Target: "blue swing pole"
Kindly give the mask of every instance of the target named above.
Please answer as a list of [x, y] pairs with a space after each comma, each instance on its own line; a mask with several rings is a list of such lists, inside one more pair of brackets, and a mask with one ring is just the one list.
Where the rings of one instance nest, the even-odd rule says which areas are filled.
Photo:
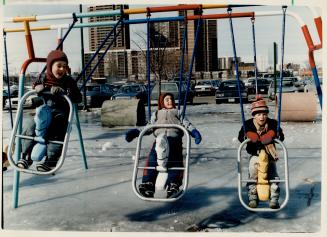
[[[111, 42], [107, 47], [100, 57], [95, 65], [92, 69], [90, 73], [87, 78], [83, 84], [79, 89], [82, 90], [85, 86], [88, 81], [89, 81], [93, 74], [96, 69], [100, 63], [102, 59], [103, 59], [107, 52], [111, 47], [113, 44], [115, 40], [122, 31], [122, 29], [120, 29], [117, 34], [116, 34]], [[97, 51], [92, 57], [84, 68], [80, 74], [81, 76], [83, 72], [84, 74], [86, 70], [86, 69], [94, 59], [97, 55], [99, 52], [101, 48], [101, 46], [100, 46]], [[108, 36], [103, 42], [103, 45], [109, 38]], [[113, 32], [115, 28], [110, 32], [111, 33]], [[109, 37], [111, 35], [110, 33]]]
[[83, 162], [84, 164], [84, 168], [87, 169], [88, 169], [88, 165], [87, 163], [85, 151], [82, 135], [80, 124], [78, 113], [78, 105], [75, 103], [73, 106], [74, 111], [76, 120], [76, 125], [78, 133], [80, 148], [82, 155]]
[[178, 111], [180, 111], [181, 97], [181, 92], [182, 88], [184, 81], [183, 83], [184, 71], [184, 60], [186, 44], [187, 32], [187, 21], [185, 18], [184, 24], [183, 41], [181, 57], [180, 68], [179, 84], [178, 99]]
[[[101, 49], [105, 44], [111, 36], [116, 29], [118, 25], [122, 23], [122, 22], [121, 18], [114, 26], [113, 28], [107, 35], [100, 45], [96, 51], [88, 61], [87, 63], [80, 73], [76, 79], [76, 82], [78, 82], [82, 77], [85, 73], [88, 66], [89, 67], [91, 63], [92, 63], [95, 58], [99, 53]], [[85, 85], [90, 77], [88, 77], [88, 78], [83, 84], [80, 89], [82, 89]], [[90, 76], [94, 71], [96, 67], [94, 67], [94, 70], [91, 71]], [[102, 58], [104, 57], [105, 53], [103, 53]], [[108, 51], [110, 47], [108, 47], [107, 49]], [[111, 46], [112, 44], [108, 45]], [[99, 59], [98, 62], [100, 61]]]
[[257, 65], [256, 48], [255, 31], [255, 27], [254, 22], [255, 24], [255, 18], [253, 17], [251, 18], [252, 28], [252, 32], [253, 44], [254, 60], [254, 66], [255, 82], [256, 94], [256, 98], [258, 95], [258, 90], [257, 73]]
[[151, 73], [150, 66], [151, 62], [150, 53], [150, 14], [148, 10], [146, 21], [147, 25], [147, 43], [146, 60], [146, 70], [147, 80], [148, 86], [147, 84], [148, 94], [148, 121], [150, 121], [151, 117], [151, 96], [150, 81]]
[[186, 90], [183, 103], [183, 110], [181, 116], [181, 117], [183, 120], [185, 116], [186, 106], [187, 96], [190, 86], [190, 84], [193, 68], [195, 58], [196, 50], [198, 39], [199, 34], [202, 23], [202, 19], [200, 17], [198, 20], [197, 28], [195, 36], [194, 46], [192, 54], [191, 62], [190, 62], [188, 75], [187, 84]]
[[233, 28], [233, 24], [231, 14], [232, 9], [228, 9], [228, 14], [230, 14], [229, 20], [230, 24], [231, 40], [232, 38], [233, 53], [234, 61], [235, 71], [237, 82], [239, 98], [240, 102], [241, 114], [242, 118], [242, 122], [244, 134], [246, 134], [245, 127], [245, 118], [243, 106], [243, 101], [241, 93], [241, 88], [239, 76], [239, 72], [237, 56], [236, 48], [235, 43], [234, 33]]
[[287, 6], [283, 6], [282, 8], [283, 12], [282, 29], [282, 35], [281, 56], [280, 75], [279, 85], [279, 89], [278, 108], [278, 114], [277, 123], [278, 121], [277, 128], [277, 138], [280, 130], [281, 117], [281, 113], [282, 107], [281, 109], [282, 93], [282, 86], [283, 74], [284, 56], [284, 52], [285, 34], [286, 16], [286, 12]]

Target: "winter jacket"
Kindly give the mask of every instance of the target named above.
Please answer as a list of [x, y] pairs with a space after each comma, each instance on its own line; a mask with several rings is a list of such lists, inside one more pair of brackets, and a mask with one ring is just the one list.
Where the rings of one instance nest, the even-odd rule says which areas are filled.
[[[251, 155], [257, 156], [260, 150], [264, 148], [264, 145], [259, 141], [255, 143], [251, 142], [248, 142], [246, 148], [247, 152]], [[257, 130], [254, 124], [253, 119], [253, 118], [250, 119], [245, 121], [245, 133], [250, 132], [248, 131], [257, 132]], [[272, 130], [277, 134], [277, 121], [274, 119], [267, 118], [268, 127], [267, 131]], [[245, 140], [246, 136], [244, 133], [244, 131], [243, 126], [242, 126], [239, 132], [238, 139], [241, 143], [242, 142]], [[284, 135], [282, 130], [280, 127], [279, 133], [277, 138], [282, 141], [284, 140]]]
[[71, 76], [67, 75], [64, 76], [64, 77], [59, 80], [56, 81], [56, 85], [52, 80], [45, 78], [44, 78], [43, 82], [40, 78], [33, 83], [33, 87], [34, 89], [36, 85], [43, 84], [45, 88], [45, 90], [48, 90], [49, 91], [53, 85], [58, 86], [59, 86], [63, 89], [64, 89], [67, 95], [71, 100], [74, 103], [80, 103], [82, 100], [82, 96], [80, 91], [75, 81]]
[[[194, 127], [187, 119], [187, 118], [182, 119], [179, 114], [177, 109], [167, 109], [163, 108], [163, 109], [153, 112], [150, 120], [150, 124], [175, 124], [184, 126], [187, 130], [191, 132], [194, 128]], [[165, 133], [169, 137], [180, 137], [180, 139], [183, 135], [183, 131], [179, 129], [175, 128], [158, 128], [154, 130], [154, 136], [156, 136], [160, 134], [161, 133]]]

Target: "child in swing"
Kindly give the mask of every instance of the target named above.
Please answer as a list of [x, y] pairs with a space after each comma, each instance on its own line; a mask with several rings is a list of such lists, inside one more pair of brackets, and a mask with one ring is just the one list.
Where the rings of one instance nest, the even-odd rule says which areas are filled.
[[[269, 109], [266, 103], [262, 98], [259, 98], [251, 104], [251, 111], [253, 118], [245, 121], [245, 135], [243, 125], [239, 132], [238, 139], [242, 143], [246, 137], [250, 139], [246, 147], [247, 152], [251, 155], [249, 163], [249, 179], [254, 180], [258, 179], [258, 161], [259, 153], [263, 148], [268, 156], [268, 161], [267, 180], [278, 180], [279, 178], [276, 167], [276, 163], [279, 158], [275, 146], [273, 139], [277, 138], [282, 141], [284, 140], [284, 134], [281, 128], [277, 137], [277, 120], [268, 118]], [[270, 196], [269, 207], [273, 209], [279, 209], [279, 188], [278, 183], [270, 183]], [[249, 201], [248, 206], [255, 209], [258, 205], [258, 196], [256, 183], [247, 183]]]
[[[60, 50], [53, 50], [47, 55], [46, 75], [43, 81], [39, 78], [33, 85], [33, 87], [40, 97], [36, 103], [42, 101], [46, 103], [36, 109], [36, 115], [33, 120], [25, 124], [25, 128], [23, 134], [29, 136], [38, 137], [37, 142], [25, 139], [22, 142], [22, 155], [17, 164], [20, 168], [27, 169], [34, 162], [32, 160], [39, 161], [46, 155], [44, 162], [37, 164], [36, 167], [37, 171], [45, 172], [49, 171], [55, 167], [61, 155], [63, 144], [46, 143], [47, 140], [58, 141], [64, 141], [66, 131], [68, 124], [69, 106], [67, 101], [61, 96], [65, 94], [71, 99], [72, 103], [78, 103], [82, 101], [82, 96], [74, 79], [68, 75], [69, 68], [68, 65], [68, 59], [65, 53]], [[41, 93], [48, 91], [52, 94], [50, 95]]]
[[[158, 110], [152, 113], [150, 124], [176, 124], [184, 126], [195, 140], [196, 145], [202, 141], [201, 135], [197, 129], [184, 117], [184, 119], [181, 117], [175, 105], [174, 96], [170, 93], [164, 93], [159, 96], [158, 105]], [[169, 148], [168, 151], [168, 160], [166, 164], [166, 168], [173, 167], [183, 167], [183, 156], [182, 143], [183, 131], [176, 128], [158, 128], [151, 132], [157, 138], [163, 134], [165, 134], [167, 139]], [[142, 182], [139, 186], [140, 193], [145, 197], [151, 198], [154, 197], [155, 189], [155, 182], [159, 171], [155, 170], [145, 169], [143, 175]], [[183, 171], [179, 170], [169, 170], [166, 183], [167, 187], [167, 198], [173, 197], [175, 194], [179, 193], [179, 188], [182, 184], [183, 175]], [[154, 142], [145, 166], [152, 167], [157, 167], [159, 158], [156, 151], [156, 142]], [[130, 129], [125, 135], [126, 142], [130, 142], [135, 138], [139, 136], [140, 132], [138, 129]]]

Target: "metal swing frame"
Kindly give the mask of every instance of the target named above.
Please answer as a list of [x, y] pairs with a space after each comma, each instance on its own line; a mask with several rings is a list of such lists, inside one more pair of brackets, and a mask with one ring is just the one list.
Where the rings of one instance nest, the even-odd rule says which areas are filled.
[[[190, 137], [189, 133], [183, 126], [174, 124], [159, 124], [155, 125], [147, 125], [141, 132], [139, 136], [136, 149], [135, 162], [134, 166], [132, 184], [134, 193], [143, 200], [156, 202], [173, 202], [179, 199], [184, 195], [186, 191], [188, 186], [189, 172], [190, 142]], [[138, 167], [142, 139], [145, 133], [152, 128], [177, 128], [183, 131], [183, 132], [187, 137], [187, 142], [185, 163], [185, 167], [173, 167], [163, 171], [166, 172], [172, 170], [184, 170], [183, 175], [183, 188], [179, 192], [179, 193], [170, 198], [149, 198], [145, 197], [140, 194], [136, 185], [138, 169], [158, 169], [155, 167]], [[198, 21], [193, 50], [192, 56], [189, 69], [186, 92], [184, 98], [183, 110], [181, 114], [182, 120], [185, 116], [187, 92], [188, 93], [190, 87], [190, 83], [195, 57], [195, 52], [202, 21], [199, 17]], [[148, 92], [148, 121], [151, 117], [150, 98], [150, 60], [150, 30], [149, 26], [150, 20], [150, 11], [148, 11], [146, 20], [147, 26], [147, 52], [146, 56], [147, 62], [147, 70]], [[186, 17], [180, 19], [184, 20], [185, 25], [182, 52], [180, 71], [179, 85], [178, 104], [178, 111], [180, 111], [180, 104], [181, 100], [180, 96], [181, 92], [184, 64], [184, 54], [186, 46], [186, 40], [187, 24], [186, 26], [187, 21]], [[163, 20], [160, 18], [159, 22]], [[157, 170], [160, 172], [163, 170]]]
[[[173, 202], [179, 199], [184, 195], [186, 191], [188, 186], [189, 174], [189, 163], [190, 155], [191, 139], [189, 133], [186, 128], [180, 125], [174, 124], [160, 124], [158, 125], [148, 125], [141, 131], [137, 141], [134, 165], [132, 183], [133, 191], [139, 198], [146, 201], [161, 202]], [[141, 149], [141, 145], [143, 137], [149, 130], [155, 129], [156, 128], [176, 128], [182, 130], [186, 137], [186, 151], [185, 162], [184, 167], [173, 167], [164, 169], [160, 169], [156, 167], [147, 167], [139, 166], [140, 155]], [[179, 193], [170, 198], [148, 198], [141, 195], [137, 188], [138, 172], [139, 169], [145, 170], [147, 169], [156, 170], [159, 172], [167, 172], [170, 170], [180, 170], [184, 171], [183, 174], [183, 184], [182, 188]]]
[[289, 182], [288, 161], [288, 153], [286, 148], [284, 144], [278, 139], [274, 139], [274, 141], [280, 145], [282, 147], [284, 156], [283, 155], [284, 163], [284, 169], [285, 179], [283, 180], [280, 179], [276, 180], [269, 180], [269, 184], [274, 183], [284, 183], [285, 185], [285, 198], [278, 209], [264, 208], [252, 208], [248, 206], [245, 202], [243, 198], [242, 191], [242, 184], [245, 183], [251, 182], [253, 183], [257, 183], [257, 180], [255, 180], [243, 179], [242, 170], [242, 156], [241, 154], [244, 147], [247, 143], [251, 141], [250, 139], [245, 139], [241, 144], [238, 149], [238, 156], [237, 160], [238, 168], [238, 195], [240, 202], [244, 208], [245, 208], [250, 211], [257, 212], [275, 212], [279, 211], [284, 208], [287, 204], [289, 199]]
[[[25, 93], [19, 102], [15, 119], [14, 124], [11, 135], [8, 150], [8, 159], [12, 167], [17, 171], [31, 174], [42, 175], [48, 175], [53, 174], [61, 168], [64, 162], [67, 150], [67, 147], [72, 126], [73, 116], [74, 107], [71, 101], [67, 95], [61, 95], [67, 102], [69, 106], [70, 112], [69, 110], [68, 122], [65, 136], [63, 141], [47, 141], [50, 143], [59, 144], [63, 145], [61, 154], [57, 164], [55, 168], [54, 168], [49, 171], [43, 172], [26, 168], [28, 169], [24, 169], [17, 166], [17, 161], [19, 160], [14, 160], [12, 155], [12, 151], [15, 144], [15, 141], [17, 138], [16, 145], [19, 145], [21, 139], [35, 140], [35, 137], [18, 134], [18, 128], [23, 122], [23, 106], [27, 98], [32, 95], [37, 93], [35, 90]], [[16, 152], [20, 152], [15, 155], [16, 159], [19, 158], [21, 148], [15, 148]]]

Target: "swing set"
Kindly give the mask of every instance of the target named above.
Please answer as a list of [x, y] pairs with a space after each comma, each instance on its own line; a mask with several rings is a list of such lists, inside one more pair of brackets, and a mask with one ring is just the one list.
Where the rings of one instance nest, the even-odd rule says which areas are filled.
[[[147, 52], [146, 57], [148, 89], [148, 120], [151, 117], [150, 86], [150, 23], [156, 22], [177, 21], [184, 21], [185, 24], [181, 59], [180, 64], [180, 85], [181, 85], [184, 72], [184, 54], [186, 46], [187, 27], [186, 25], [188, 21], [198, 21], [195, 35], [195, 39], [191, 61], [189, 67], [186, 91], [183, 108], [181, 115], [183, 119], [186, 111], [186, 100], [187, 94], [190, 88], [190, 83], [197, 45], [197, 40], [201, 25], [203, 19], [229, 19], [231, 28], [236, 76], [238, 83], [238, 89], [240, 94], [240, 80], [238, 76], [238, 68], [236, 51], [232, 21], [232, 18], [250, 18], [252, 23], [254, 55], [254, 61], [256, 66], [254, 22], [255, 17], [272, 16], [278, 16], [283, 15], [283, 36], [282, 55], [284, 54], [285, 20], [286, 15], [292, 16], [299, 22], [309, 49], [309, 54], [310, 64], [315, 81], [320, 104], [322, 107], [322, 94], [317, 71], [313, 55], [314, 51], [322, 48], [322, 25], [320, 17], [315, 18], [316, 27], [318, 32], [321, 43], [317, 45], [314, 45], [307, 27], [299, 16], [295, 13], [283, 11], [283, 13], [277, 11], [265, 12], [246, 12], [232, 13], [230, 9], [237, 7], [254, 6], [252, 5], [185, 5], [128, 9], [82, 13], [64, 14], [37, 16], [6, 18], [4, 22], [20, 22], [24, 24], [24, 28], [10, 29], [4, 29], [4, 36], [10, 32], [25, 32], [25, 35], [29, 58], [22, 65], [19, 82], [19, 97], [21, 100], [17, 110], [14, 129], [10, 140], [8, 160], [15, 170], [13, 192], [13, 205], [15, 209], [18, 205], [19, 177], [19, 172], [25, 172], [35, 174], [50, 174], [58, 170], [63, 164], [67, 145], [64, 145], [61, 158], [56, 167], [52, 172], [41, 173], [31, 170], [20, 169], [16, 164], [19, 158], [21, 148], [21, 139], [35, 139], [32, 137], [28, 138], [21, 136], [23, 120], [22, 104], [30, 93], [30, 91], [24, 95], [24, 89], [25, 73], [29, 65], [34, 62], [45, 62], [46, 58], [36, 58], [34, 54], [33, 43], [31, 35], [31, 31], [58, 30], [58, 49], [62, 49], [62, 44], [72, 28], [78, 28], [102, 26], [113, 26], [113, 29], [108, 33], [103, 41], [84, 67], [76, 79], [76, 83], [82, 78], [86, 71], [105, 44], [113, 35], [113, 39], [102, 54], [86, 79], [80, 89], [83, 89], [91, 77], [100, 62], [113, 44], [125, 25], [134, 24], [147, 24]], [[134, 192], [139, 198], [149, 201], [170, 202], [175, 201], [183, 196], [187, 189], [188, 183], [188, 174], [190, 150], [190, 138], [186, 129], [181, 126], [175, 125], [147, 125], [140, 134], [137, 143], [132, 183]], [[139, 169], [157, 169], [158, 172], [167, 172], [167, 169], [160, 167], [143, 167], [139, 166], [139, 162], [142, 138], [146, 131], [158, 127], [163, 128], [177, 128], [183, 131], [186, 136], [187, 143], [186, 148], [185, 167], [173, 167], [169, 169], [183, 169], [183, 187], [178, 196], [169, 199], [151, 198], [146, 198], [141, 195], [136, 186], [138, 178], [137, 174]], [[69, 126], [68, 126], [64, 144], [68, 143], [73, 114], [75, 114], [76, 122], [84, 166], [87, 170], [86, 158], [78, 116], [77, 106], [71, 104], [68, 97], [65, 97], [70, 106]], [[200, 15], [155, 18], [151, 18], [151, 13], [159, 12], [182, 11], [187, 10], [200, 10]], [[43, 27], [30, 27], [30, 22], [44, 20], [67, 19], [73, 19], [73, 24], [68, 24], [54, 25]], [[75, 24], [78, 18], [93, 17], [99, 16], [120, 16], [119, 21], [95, 22]], [[250, 139], [246, 139], [239, 147], [238, 156], [238, 170], [239, 196], [241, 204], [248, 209], [242, 198], [241, 191], [241, 184], [248, 181], [241, 179], [241, 151], [244, 146]], [[282, 209], [286, 204], [288, 200], [288, 180], [287, 151], [284, 145], [276, 138], [276, 142], [282, 146], [284, 152], [285, 166], [285, 180], [280, 180], [277, 182], [285, 182], [286, 193], [286, 197], [284, 202], [278, 210]], [[221, 14], [214, 14], [202, 15], [202, 9], [227, 8], [227, 13]], [[147, 13], [146, 18], [129, 20], [125, 19], [125, 15]], [[244, 124], [244, 112], [242, 99], [240, 95], [240, 102], [242, 118]], [[180, 112], [181, 91], [179, 91], [178, 102], [178, 109]], [[279, 112], [279, 117], [278, 121], [280, 120], [281, 102], [281, 91], [280, 89]], [[13, 149], [15, 142], [15, 159], [12, 158], [11, 150]], [[256, 208], [255, 210], [249, 209], [252, 211], [272, 211], [271, 210]], [[68, 28], [64, 37], [62, 39], [62, 30]], [[280, 88], [282, 82], [283, 76], [280, 72]], [[7, 62], [6, 41], [5, 42], [6, 63]], [[257, 68], [255, 65], [255, 74], [257, 79]], [[281, 124], [278, 122], [278, 130]], [[7, 68], [7, 79], [8, 77], [8, 65]]]

